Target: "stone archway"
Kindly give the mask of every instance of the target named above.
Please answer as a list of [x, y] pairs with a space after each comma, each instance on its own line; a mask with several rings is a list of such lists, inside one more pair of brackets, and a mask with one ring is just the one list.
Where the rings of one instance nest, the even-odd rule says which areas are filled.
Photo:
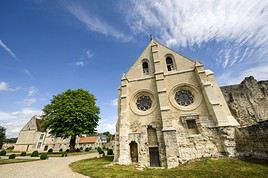
[[138, 162], [138, 146], [136, 142], [134, 141], [133, 141], [129, 144], [130, 148], [130, 152], [131, 160], [133, 163]]

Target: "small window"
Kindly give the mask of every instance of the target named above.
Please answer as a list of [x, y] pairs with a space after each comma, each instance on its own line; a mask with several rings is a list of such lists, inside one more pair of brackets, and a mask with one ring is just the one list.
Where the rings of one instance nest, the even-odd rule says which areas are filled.
[[171, 57], [167, 57], [166, 60], [167, 70], [170, 71], [175, 70], [175, 67], [173, 61]]
[[37, 148], [40, 148], [42, 143], [40, 141], [37, 146]]
[[197, 127], [196, 120], [194, 119], [188, 119], [190, 120], [186, 120], [187, 125], [189, 133], [192, 134], [199, 134], [198, 128]]
[[144, 61], [142, 64], [143, 69], [143, 73], [146, 75], [150, 74], [149, 73], [149, 67], [148, 62]]
[[45, 134], [41, 134], [40, 137], [40, 139], [43, 139], [44, 135]]

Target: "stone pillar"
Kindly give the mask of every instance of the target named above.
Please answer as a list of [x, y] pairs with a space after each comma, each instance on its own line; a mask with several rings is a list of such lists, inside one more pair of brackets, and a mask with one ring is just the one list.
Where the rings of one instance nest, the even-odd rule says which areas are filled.
[[127, 101], [127, 80], [125, 76], [123, 76], [121, 80], [120, 96], [119, 107], [120, 108], [118, 112], [119, 116], [118, 117], [120, 118], [118, 123], [119, 131], [119, 157], [118, 159], [120, 164], [127, 164], [131, 163], [130, 155], [129, 151], [130, 152], [128, 141], [128, 130], [129, 126], [127, 116], [127, 112], [128, 108]]
[[235, 127], [220, 127], [219, 130], [219, 132], [221, 136], [222, 145], [226, 154], [226, 156], [233, 157], [237, 156], [236, 155], [236, 150], [235, 133]]
[[172, 168], [178, 166], [178, 156], [177, 158], [178, 151], [177, 147], [178, 147], [177, 143], [176, 134], [176, 130], [172, 129], [168, 130], [163, 130], [164, 137], [165, 143], [167, 165], [167, 168]]
[[155, 78], [159, 104], [162, 123], [162, 130], [164, 137], [166, 156], [167, 164], [163, 164], [165, 165], [169, 168], [174, 167], [178, 165], [177, 153], [177, 149], [176, 130], [173, 128], [172, 121], [168, 116], [168, 111], [170, 110], [168, 100], [168, 94], [167, 94], [165, 82], [164, 77], [163, 64], [158, 55], [158, 44], [156, 43], [152, 40], [151, 43], [152, 56], [154, 64], [155, 72]]
[[231, 114], [228, 107], [226, 102], [220, 89], [215, 81], [214, 77], [212, 72], [208, 73], [206, 73], [204, 69], [203, 64], [196, 62], [195, 67], [195, 73], [198, 80], [202, 89], [202, 93], [204, 97], [206, 103], [210, 114], [218, 127], [223, 126], [239, 126], [239, 124], [234, 118]]

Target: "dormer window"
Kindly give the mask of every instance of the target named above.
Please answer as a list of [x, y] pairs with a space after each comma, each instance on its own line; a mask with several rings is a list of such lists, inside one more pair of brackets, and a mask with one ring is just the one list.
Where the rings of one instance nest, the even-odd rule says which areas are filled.
[[175, 70], [175, 66], [173, 62], [173, 59], [171, 57], [167, 57], [166, 60], [167, 70], [170, 71]]
[[142, 63], [143, 73], [143, 74], [148, 75], [149, 73], [149, 66], [147, 61], [145, 61]]

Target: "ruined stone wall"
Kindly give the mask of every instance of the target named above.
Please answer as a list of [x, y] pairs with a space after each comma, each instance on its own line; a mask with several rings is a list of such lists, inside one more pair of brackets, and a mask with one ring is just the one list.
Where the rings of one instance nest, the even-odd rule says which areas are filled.
[[259, 123], [251, 126], [241, 128], [237, 128], [235, 136], [236, 140], [236, 148], [238, 155], [238, 156], [245, 157], [250, 157], [262, 159], [268, 159], [268, 120], [260, 122]]
[[264, 120], [268, 120], [268, 81], [258, 81], [254, 79], [255, 78], [251, 76], [244, 79], [241, 83], [242, 84], [221, 87], [222, 92], [233, 116], [235, 117], [242, 127], [252, 125]]

